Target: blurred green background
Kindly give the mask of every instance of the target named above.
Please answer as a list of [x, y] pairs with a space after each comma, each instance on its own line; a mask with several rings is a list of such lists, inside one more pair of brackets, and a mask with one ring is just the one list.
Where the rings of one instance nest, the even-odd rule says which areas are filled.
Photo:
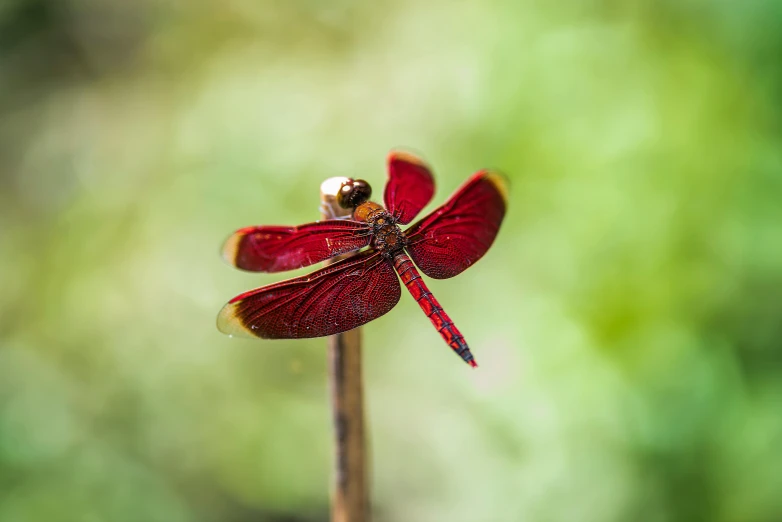
[[285, 276], [244, 274], [222, 263], [217, 250], [230, 231], [250, 224], [297, 224], [317, 219], [319, 182], [337, 174], [366, 177], [381, 195], [387, 150], [401, 145], [421, 152], [436, 169], [438, 205], [475, 169], [498, 166], [512, 179], [510, 208], [499, 237], [486, 258], [456, 279], [427, 282], [471, 344], [481, 368], [474, 372], [451, 353], [407, 294], [395, 310], [364, 328], [375, 522], [782, 521], [782, 3], [773, 1], [421, 1], [203, 0], [3, 0], [0, 7], [0, 522], [103, 521], [327, 521], [332, 442], [323, 340], [257, 342], [226, 338], [215, 330], [215, 315], [227, 299]]

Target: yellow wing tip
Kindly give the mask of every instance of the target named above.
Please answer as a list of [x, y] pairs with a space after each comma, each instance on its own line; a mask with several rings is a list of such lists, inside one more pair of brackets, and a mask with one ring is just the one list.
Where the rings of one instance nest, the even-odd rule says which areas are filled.
[[497, 170], [489, 169], [485, 169], [479, 172], [481, 176], [493, 185], [501, 196], [507, 207], [509, 197], [509, 179], [505, 174]]
[[428, 164], [420, 155], [408, 150], [399, 148], [401, 149], [392, 149], [387, 156], [387, 163], [390, 163], [394, 160], [401, 160], [406, 162], [424, 167], [428, 169], [430, 168]]
[[221, 248], [221, 256], [230, 265], [236, 266], [236, 258], [238, 251], [240, 242], [243, 236], [240, 233], [236, 232], [226, 239]]
[[238, 302], [226, 304], [220, 311], [217, 317], [216, 324], [219, 331], [231, 337], [257, 338], [258, 336], [254, 334], [252, 330], [248, 329], [243, 322], [238, 316], [236, 312]]

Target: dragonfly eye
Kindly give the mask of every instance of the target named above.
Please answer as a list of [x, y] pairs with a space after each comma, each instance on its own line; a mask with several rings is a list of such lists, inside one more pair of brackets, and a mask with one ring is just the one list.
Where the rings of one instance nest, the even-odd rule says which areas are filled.
[[371, 187], [365, 180], [357, 179], [350, 179], [342, 184], [336, 198], [339, 205], [343, 208], [348, 209], [352, 209], [369, 200], [371, 196]]

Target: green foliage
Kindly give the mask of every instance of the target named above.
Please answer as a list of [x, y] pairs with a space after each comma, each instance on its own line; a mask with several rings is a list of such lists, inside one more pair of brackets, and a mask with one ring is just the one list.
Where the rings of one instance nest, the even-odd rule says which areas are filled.
[[232, 229], [251, 224], [296, 224], [317, 218], [319, 182], [332, 175], [364, 176], [381, 194], [385, 153], [396, 145], [419, 149], [436, 169], [439, 204], [471, 171], [498, 166], [512, 179], [510, 210], [497, 242], [484, 260], [454, 280], [429, 284], [467, 338], [481, 367], [474, 372], [450, 353], [410, 298], [364, 329], [375, 507], [378, 521], [531, 521], [766, 522], [782, 514], [782, 236], [782, 61], [782, 9], [772, 2], [418, 2], [278, 1], [122, 2], [18, 0], [0, 5], [0, 417], [0, 521], [99, 521], [326, 520], [332, 440], [325, 377], [325, 341], [253, 342], [224, 338], [213, 324], [223, 302], [240, 292], [281, 278], [233, 271], [218, 259], [218, 247]]

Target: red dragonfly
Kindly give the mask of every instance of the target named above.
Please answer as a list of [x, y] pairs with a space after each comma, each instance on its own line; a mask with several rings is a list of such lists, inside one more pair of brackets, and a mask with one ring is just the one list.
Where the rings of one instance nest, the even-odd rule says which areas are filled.
[[237, 230], [225, 243], [222, 254], [228, 262], [241, 269], [259, 272], [279, 272], [303, 267], [354, 251], [359, 252], [309, 274], [259, 288], [236, 296], [219, 312], [217, 328], [225, 334], [268, 339], [289, 339], [328, 336], [356, 328], [389, 312], [400, 299], [401, 290], [397, 274], [448, 345], [467, 363], [476, 368], [476, 362], [462, 335], [427, 287], [415, 266], [431, 278], [444, 279], [456, 276], [480, 259], [493, 243], [505, 214], [507, 203], [507, 183], [500, 173], [483, 169], [470, 177], [444, 204], [404, 231], [398, 226], [410, 223], [434, 195], [434, 180], [429, 167], [419, 158], [404, 152], [391, 152], [388, 157], [388, 179], [384, 193], [385, 207], [370, 201], [371, 186], [362, 179], [348, 179], [341, 185], [336, 198], [340, 207], [353, 211], [346, 219], [330, 219], [293, 227], [277, 226], [253, 226]]

